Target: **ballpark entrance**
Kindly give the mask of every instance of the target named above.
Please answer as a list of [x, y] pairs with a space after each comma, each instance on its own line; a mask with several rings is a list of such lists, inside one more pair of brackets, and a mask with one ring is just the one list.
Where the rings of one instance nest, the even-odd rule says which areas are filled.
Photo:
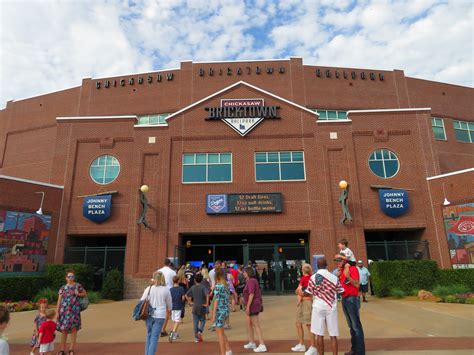
[[183, 235], [181, 251], [183, 260], [196, 266], [204, 265], [211, 266], [217, 260], [226, 261], [231, 264], [241, 264], [246, 265], [250, 261], [254, 264], [262, 291], [275, 293], [292, 292], [296, 289], [301, 277], [301, 269], [302, 263], [309, 262], [308, 234], [265, 234], [263, 235]]

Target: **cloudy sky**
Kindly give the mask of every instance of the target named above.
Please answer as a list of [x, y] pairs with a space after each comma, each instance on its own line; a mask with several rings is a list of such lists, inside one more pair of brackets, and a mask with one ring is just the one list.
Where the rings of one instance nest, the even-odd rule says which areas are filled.
[[24, 98], [80, 85], [82, 78], [111, 76], [178, 67], [181, 60], [204, 61], [303, 57], [304, 64], [381, 69], [402, 69], [409, 76], [467, 86], [474, 86], [474, 0], [359, 0], [189, 0], [146, 0], [142, 1], [96, 0], [55, 1], [51, 0], [0, 0], [0, 107], [4, 107], [7, 100]]

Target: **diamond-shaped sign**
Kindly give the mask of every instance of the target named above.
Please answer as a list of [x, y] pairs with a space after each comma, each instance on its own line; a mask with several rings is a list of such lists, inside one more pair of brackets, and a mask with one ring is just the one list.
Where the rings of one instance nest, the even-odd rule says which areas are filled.
[[262, 118], [228, 118], [222, 120], [242, 136], [244, 136], [255, 127], [264, 119]]

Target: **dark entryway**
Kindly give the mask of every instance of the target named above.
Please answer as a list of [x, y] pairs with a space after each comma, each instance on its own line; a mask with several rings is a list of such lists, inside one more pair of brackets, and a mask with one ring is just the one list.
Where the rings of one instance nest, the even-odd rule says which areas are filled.
[[368, 259], [375, 261], [382, 260], [401, 260], [424, 259], [430, 259], [428, 240], [422, 240], [424, 229], [413, 229], [411, 230], [395, 230], [373, 231], [365, 231], [365, 236]]
[[296, 288], [300, 275], [302, 263], [309, 262], [308, 239], [308, 234], [269, 234], [247, 235], [182, 235], [182, 247], [175, 248], [180, 255], [176, 255], [179, 261], [183, 260], [194, 265], [212, 265], [215, 260], [222, 260], [230, 263], [245, 264], [250, 260], [256, 265], [262, 290], [269, 292], [293, 292]]
[[88, 264], [93, 266], [95, 271], [94, 286], [95, 290], [100, 290], [106, 273], [111, 270], [117, 269], [123, 273], [125, 256], [126, 242], [126, 236], [68, 236], [65, 251], [64, 263], [75, 263]]

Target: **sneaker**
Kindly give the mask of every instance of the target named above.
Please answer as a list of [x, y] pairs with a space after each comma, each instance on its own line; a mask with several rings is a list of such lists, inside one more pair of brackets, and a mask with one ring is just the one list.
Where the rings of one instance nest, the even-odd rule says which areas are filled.
[[297, 352], [305, 352], [306, 350], [306, 348], [304, 344], [298, 344], [290, 349], [292, 350], [290, 351]]
[[198, 342], [203, 342], [203, 340], [202, 336], [200, 332], [197, 333]]
[[228, 330], [232, 329], [231, 325], [226, 325], [225, 324], [224, 329]]
[[267, 350], [267, 349], [265, 345], [264, 344], [260, 344], [257, 348], [253, 349], [253, 351], [259, 353], [268, 351]]
[[243, 345], [244, 349], [256, 349], [257, 347], [255, 343], [253, 343], [249, 342], [249, 343], [244, 345], [244, 347]]
[[199, 342], [199, 340], [196, 336], [194, 342], [197, 343]]
[[228, 355], [233, 355], [233, 353], [230, 349], [228, 352], [227, 350], [225, 354]]
[[174, 342], [172, 341], [176, 339], [175, 334], [173, 331], [171, 331], [168, 338], [169, 342]]
[[311, 345], [305, 353], [305, 355], [317, 355], [318, 353], [316, 348], [312, 346]]

